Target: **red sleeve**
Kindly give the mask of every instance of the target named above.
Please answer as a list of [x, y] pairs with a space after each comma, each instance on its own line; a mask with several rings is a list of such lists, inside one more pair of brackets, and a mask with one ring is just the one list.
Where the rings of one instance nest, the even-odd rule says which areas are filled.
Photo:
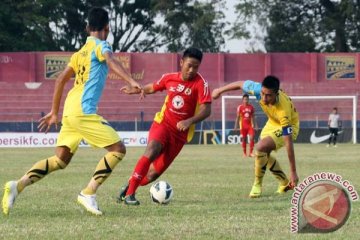
[[153, 83], [153, 87], [155, 91], [162, 91], [166, 89], [166, 83], [167, 79], [166, 75], [164, 75], [160, 78], [161, 79]]
[[240, 104], [237, 108], [237, 115], [240, 115], [241, 106]]
[[201, 79], [198, 84], [197, 89], [198, 87], [198, 103], [200, 104], [207, 103], [211, 103], [212, 101], [211, 95], [210, 93], [210, 89], [207, 81], [205, 80], [201, 77]]

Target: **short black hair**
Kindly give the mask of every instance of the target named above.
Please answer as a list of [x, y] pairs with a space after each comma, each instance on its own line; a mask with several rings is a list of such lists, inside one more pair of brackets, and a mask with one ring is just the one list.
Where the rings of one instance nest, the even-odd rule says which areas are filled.
[[182, 57], [183, 59], [187, 57], [195, 58], [196, 59], [200, 61], [200, 62], [202, 61], [203, 53], [198, 48], [190, 47], [191, 48], [187, 48], [184, 52]]
[[279, 90], [280, 86], [280, 82], [278, 78], [274, 76], [273, 76], [270, 75], [265, 77], [262, 83], [262, 86], [267, 88], [270, 89], [274, 90], [274, 91], [276, 94]]
[[249, 96], [246, 92], [245, 94], [243, 94], [242, 98], [246, 98], [244, 97], [249, 98]]
[[94, 7], [89, 11], [88, 16], [88, 26], [90, 31], [100, 31], [104, 29], [106, 25], [110, 24], [109, 23], [109, 19], [108, 12], [102, 8], [98, 7]]

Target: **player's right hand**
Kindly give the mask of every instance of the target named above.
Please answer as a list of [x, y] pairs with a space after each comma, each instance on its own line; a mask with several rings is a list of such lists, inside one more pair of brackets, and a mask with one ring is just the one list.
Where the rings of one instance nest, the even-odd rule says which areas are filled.
[[176, 126], [179, 131], [186, 131], [190, 127], [192, 123], [190, 119], [184, 119], [186, 120], [179, 121]]
[[58, 119], [57, 115], [50, 112], [39, 120], [39, 123], [38, 128], [40, 132], [44, 131], [46, 134], [50, 129], [51, 125], [55, 124], [55, 128], [57, 129]]
[[291, 173], [290, 176], [290, 181], [289, 185], [290, 189], [294, 189], [297, 185], [299, 181], [299, 179], [297, 173], [295, 172], [296, 173]]

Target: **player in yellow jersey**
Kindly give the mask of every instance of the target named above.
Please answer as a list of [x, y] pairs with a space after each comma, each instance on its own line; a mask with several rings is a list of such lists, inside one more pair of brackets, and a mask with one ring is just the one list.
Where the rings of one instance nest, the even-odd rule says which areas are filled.
[[109, 67], [119, 75], [131, 87], [141, 90], [141, 86], [124, 70], [122, 66], [114, 57], [110, 45], [105, 41], [109, 33], [109, 20], [108, 13], [101, 8], [94, 8], [89, 11], [87, 29], [90, 35], [82, 48], [77, 52], [73, 54], [68, 65], [56, 80], [51, 111], [40, 120], [39, 130], [47, 132], [53, 124], [57, 128], [59, 108], [65, 84], [75, 75], [74, 85], [66, 97], [62, 119], [62, 126], [58, 137], [55, 155], [35, 163], [23, 177], [16, 181], [6, 182], [2, 202], [3, 214], [8, 215], [18, 194], [22, 192], [24, 188], [38, 181], [53, 171], [65, 168], [70, 162], [77, 149], [80, 142], [84, 140], [92, 146], [106, 149], [108, 151], [99, 162], [91, 179], [88, 184], [79, 194], [77, 200], [88, 211], [96, 215], [101, 215], [96, 199], [96, 192], [98, 188], [110, 175], [115, 166], [125, 157], [126, 149], [115, 130], [111, 127], [107, 121], [97, 114], [97, 106], [104, 87]]
[[[228, 91], [241, 89], [246, 93], [256, 96], [262, 109], [269, 119], [261, 132], [260, 141], [256, 144], [255, 173], [255, 180], [252, 188], [249, 197], [253, 198], [260, 197], [262, 192], [262, 182], [266, 169], [269, 169], [279, 181], [278, 193], [283, 193], [295, 187], [298, 181], [293, 142], [296, 139], [299, 132], [299, 118], [295, 108], [291, 100], [280, 88], [280, 83], [277, 77], [273, 76], [266, 76], [261, 84], [250, 80], [234, 82], [213, 90], [212, 97], [215, 99], [219, 98], [221, 94]], [[285, 145], [290, 166], [290, 180], [282, 170], [279, 163], [271, 152], [280, 148]]]

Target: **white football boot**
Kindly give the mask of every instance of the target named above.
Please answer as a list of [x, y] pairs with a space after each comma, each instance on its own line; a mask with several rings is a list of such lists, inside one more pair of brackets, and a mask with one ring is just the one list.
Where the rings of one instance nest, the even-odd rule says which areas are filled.
[[86, 210], [95, 215], [102, 215], [103, 213], [99, 210], [96, 199], [96, 194], [90, 195], [83, 194], [82, 192], [78, 195], [77, 202], [80, 204], [85, 207]]
[[8, 215], [11, 208], [12, 208], [16, 198], [18, 194], [17, 185], [17, 181], [10, 181], [6, 183], [4, 187], [4, 193], [2, 201], [2, 205], [3, 213], [6, 215]]

